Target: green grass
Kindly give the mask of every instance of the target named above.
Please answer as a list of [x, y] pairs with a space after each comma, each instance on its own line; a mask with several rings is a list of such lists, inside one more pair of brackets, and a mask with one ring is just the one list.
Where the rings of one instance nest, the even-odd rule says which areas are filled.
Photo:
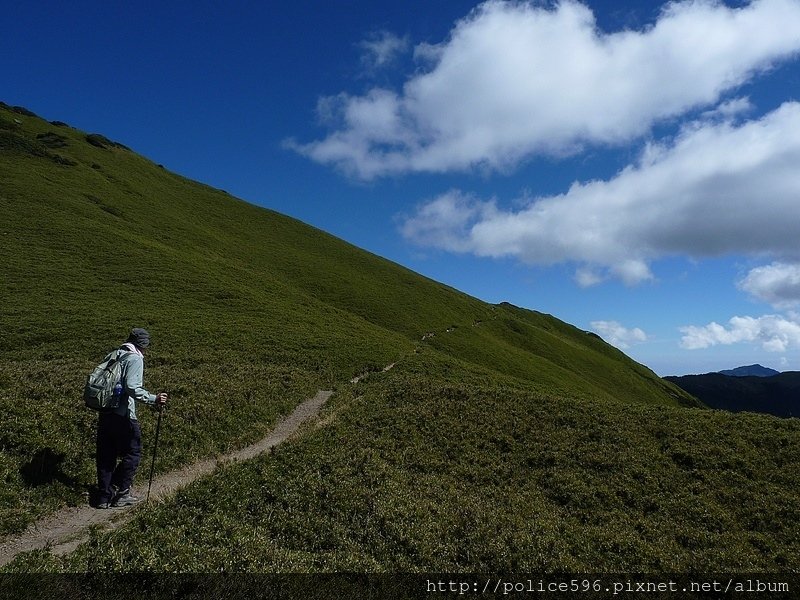
[[[302, 400], [323, 387], [336, 390], [320, 426], [269, 456], [226, 468], [181, 492], [178, 498], [143, 513], [119, 533], [95, 535], [90, 544], [63, 561], [40, 551], [20, 557], [9, 570], [559, 570], [797, 569], [797, 477], [794, 470], [800, 436], [796, 422], [702, 411], [696, 400], [594, 336], [547, 315], [506, 305], [489, 305], [352, 246], [312, 227], [173, 174], [111, 140], [0, 107], [0, 330], [0, 537], [14, 534], [39, 517], [66, 504], [79, 505], [93, 479], [94, 415], [82, 407], [80, 396], [86, 373], [136, 325], [149, 329], [154, 343], [146, 361], [145, 387], [170, 391], [173, 399], [161, 438], [157, 471], [161, 472], [253, 442]], [[395, 362], [396, 368], [352, 387], [349, 378]], [[155, 419], [142, 414], [146, 465]]]
[[374, 375], [364, 383], [340, 389], [320, 422], [270, 455], [228, 467], [180, 492], [176, 498], [142, 512], [123, 530], [96, 538], [63, 561], [38, 552], [19, 560], [12, 569], [106, 572], [191, 572], [246, 571], [269, 572], [365, 571], [370, 572], [741, 572], [796, 571], [800, 566], [800, 507], [797, 503], [800, 422], [695, 409], [554, 397], [502, 386], [485, 387], [469, 383], [418, 378], [414, 362], [428, 362], [424, 351], [387, 374]]

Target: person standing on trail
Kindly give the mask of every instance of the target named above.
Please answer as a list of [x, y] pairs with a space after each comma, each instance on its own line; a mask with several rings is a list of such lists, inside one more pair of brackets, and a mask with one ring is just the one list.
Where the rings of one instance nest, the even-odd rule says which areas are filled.
[[122, 366], [122, 389], [120, 402], [117, 408], [99, 415], [97, 434], [96, 459], [98, 488], [97, 507], [103, 509], [133, 505], [139, 500], [131, 492], [131, 486], [141, 458], [141, 432], [136, 413], [136, 400], [161, 411], [168, 401], [167, 393], [152, 394], [143, 388], [144, 353], [150, 344], [150, 335], [145, 329], [134, 328], [121, 348], [125, 351], [120, 359]]

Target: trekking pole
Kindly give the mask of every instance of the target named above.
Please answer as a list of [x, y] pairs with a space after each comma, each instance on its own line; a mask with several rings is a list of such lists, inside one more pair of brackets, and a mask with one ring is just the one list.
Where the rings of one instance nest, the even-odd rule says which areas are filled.
[[154, 443], [153, 454], [150, 471], [148, 489], [147, 493], [146, 502], [148, 502], [150, 494], [153, 478], [157, 449], [158, 442], [160, 430], [161, 422], [164, 406], [159, 406], [158, 411], [158, 415], [157, 424]]

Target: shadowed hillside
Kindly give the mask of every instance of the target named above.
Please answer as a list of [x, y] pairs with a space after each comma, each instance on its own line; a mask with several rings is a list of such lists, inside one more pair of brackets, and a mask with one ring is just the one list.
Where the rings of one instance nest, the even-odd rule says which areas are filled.
[[749, 412], [764, 413], [784, 417], [800, 417], [800, 372], [786, 372], [767, 376], [731, 376], [719, 373], [713, 373], [665, 378], [699, 399], [709, 407], [737, 412]]

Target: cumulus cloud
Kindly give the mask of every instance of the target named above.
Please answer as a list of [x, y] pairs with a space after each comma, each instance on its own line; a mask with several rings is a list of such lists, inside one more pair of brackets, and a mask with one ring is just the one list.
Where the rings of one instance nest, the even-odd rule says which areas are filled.
[[643, 330], [639, 328], [628, 329], [615, 321], [594, 321], [589, 324], [594, 332], [598, 333], [605, 341], [618, 348], [623, 349], [628, 348], [631, 344], [644, 342], [647, 340], [647, 336]]
[[713, 109], [702, 114], [703, 118], [710, 120], [717, 119], [726, 120], [731, 120], [737, 117], [753, 110], [755, 108], [748, 97], [736, 98], [724, 102], [717, 106]]
[[473, 249], [469, 241], [469, 228], [473, 222], [493, 218], [497, 212], [493, 202], [480, 202], [470, 195], [465, 194], [458, 190], [453, 190], [418, 208], [414, 216], [406, 219], [401, 226], [401, 232], [407, 239], [422, 246], [431, 246], [453, 252], [468, 252]]
[[686, 349], [702, 349], [718, 345], [728, 345], [746, 342], [760, 344], [764, 350], [774, 352], [785, 352], [791, 347], [796, 347], [800, 345], [800, 315], [790, 314], [789, 316], [775, 315], [767, 315], [759, 317], [733, 317], [728, 323], [727, 327], [714, 322], [702, 327], [694, 326], [689, 326], [681, 328], [682, 335], [681, 346]]
[[[514, 256], [527, 263], [545, 265], [571, 261], [581, 265], [576, 279], [585, 286], [614, 276], [631, 285], [653, 278], [648, 262], [661, 257], [679, 255], [699, 258], [729, 254], [771, 255], [798, 258], [797, 233], [800, 229], [800, 178], [796, 175], [800, 157], [800, 103], [789, 102], [758, 120], [737, 125], [727, 122], [704, 122], [690, 125], [670, 144], [650, 145], [637, 164], [626, 168], [610, 180], [574, 184], [565, 194], [528, 200], [519, 210], [501, 210], [494, 201], [484, 201], [456, 192], [459, 202], [452, 202], [453, 192], [422, 206], [411, 222], [425, 222], [425, 226], [402, 230], [413, 242], [489, 257]], [[798, 292], [787, 268], [755, 272], [743, 285], [754, 292], [782, 294], [788, 299]], [[448, 213], [430, 209], [447, 205]]]
[[790, 308], [800, 304], [800, 264], [776, 262], [769, 265], [752, 269], [745, 278], [738, 283], [739, 288], [759, 299], [771, 304], [777, 308]]
[[369, 71], [374, 71], [392, 64], [400, 55], [409, 50], [410, 46], [410, 40], [406, 37], [401, 37], [393, 33], [385, 31], [379, 31], [373, 33], [358, 44], [362, 52], [361, 61], [363, 66]]
[[[653, 124], [704, 107], [713, 107], [730, 91], [800, 50], [800, 0], [757, 0], [739, 9], [709, 0], [690, 0], [668, 3], [655, 23], [640, 31], [600, 32], [590, 8], [575, 1], [564, 0], [551, 7], [538, 2], [507, 2], [489, 0], [454, 25], [448, 39], [439, 44], [422, 44], [413, 50], [421, 65], [399, 91], [376, 88], [361, 96], [337, 95], [341, 118], [326, 138], [308, 143], [288, 142], [290, 147], [316, 161], [335, 166], [362, 179], [407, 172], [458, 172], [476, 167], [506, 170], [532, 154], [561, 156], [573, 153], [588, 144], [619, 144], [646, 134]], [[398, 40], [387, 34], [364, 47], [375, 64], [386, 61], [395, 51]], [[738, 113], [746, 108], [743, 99], [719, 108], [724, 113]], [[364, 120], [364, 112], [384, 120]], [[375, 136], [373, 126], [383, 133]]]
[[581, 267], [576, 270], [574, 279], [579, 286], [585, 288], [594, 286], [604, 282], [606, 278], [595, 270], [587, 267]]

